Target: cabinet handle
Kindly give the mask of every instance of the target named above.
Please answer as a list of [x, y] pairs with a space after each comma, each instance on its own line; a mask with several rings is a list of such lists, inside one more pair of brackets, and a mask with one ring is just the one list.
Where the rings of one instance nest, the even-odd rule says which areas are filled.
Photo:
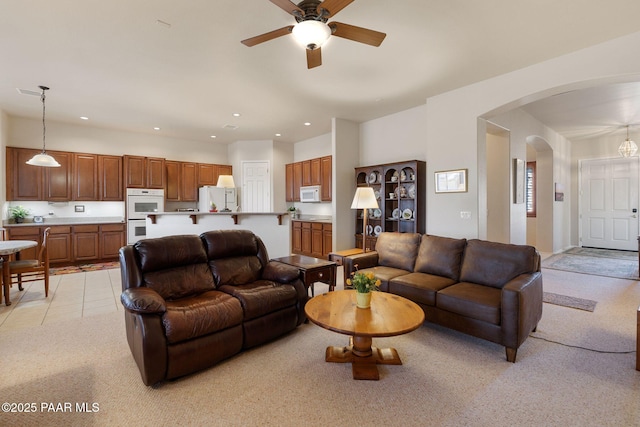
[[323, 277], [323, 273], [319, 273], [318, 277], [321, 278]]

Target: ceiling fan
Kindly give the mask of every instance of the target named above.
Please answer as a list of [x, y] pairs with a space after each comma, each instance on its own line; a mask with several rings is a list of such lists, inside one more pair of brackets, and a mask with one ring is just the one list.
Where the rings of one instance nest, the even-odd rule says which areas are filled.
[[296, 39], [306, 48], [308, 70], [322, 64], [321, 55], [321, 45], [332, 35], [378, 47], [387, 35], [381, 32], [338, 22], [328, 22], [326, 21], [355, 0], [303, 0], [297, 5], [289, 0], [269, 0], [274, 4], [293, 16], [297, 20], [297, 25], [291, 25], [240, 41], [245, 45], [249, 47], [292, 33]]

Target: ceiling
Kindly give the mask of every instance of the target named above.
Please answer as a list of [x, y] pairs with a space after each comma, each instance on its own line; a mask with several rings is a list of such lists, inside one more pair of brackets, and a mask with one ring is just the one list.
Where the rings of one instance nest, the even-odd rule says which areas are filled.
[[[238, 140], [273, 140], [295, 142], [330, 132], [332, 116], [362, 122], [423, 104], [428, 97], [640, 30], [640, 3], [636, 0], [488, 0], [480, 1], [460, 0], [357, 0], [330, 19], [387, 33], [387, 37], [379, 48], [332, 36], [322, 50], [323, 65], [308, 71], [304, 51], [289, 35], [249, 48], [239, 42], [244, 39], [295, 23], [294, 18], [267, 0], [108, 0], [3, 0], [0, 18], [0, 108], [10, 115], [37, 118], [43, 113], [39, 97], [20, 94], [16, 88], [39, 92], [38, 85], [47, 85], [47, 120], [163, 135], [167, 137], [213, 143], [231, 143]], [[632, 120], [640, 124], [639, 113], [624, 107], [624, 102], [639, 105], [640, 89], [634, 85], [579, 91], [552, 97], [527, 107], [529, 112], [563, 134], [583, 137]]]

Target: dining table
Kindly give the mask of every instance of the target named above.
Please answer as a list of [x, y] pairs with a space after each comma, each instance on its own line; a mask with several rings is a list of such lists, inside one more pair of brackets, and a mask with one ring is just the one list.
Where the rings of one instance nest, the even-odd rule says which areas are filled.
[[10, 293], [10, 283], [11, 285], [10, 270], [7, 264], [13, 254], [18, 260], [20, 256], [20, 251], [37, 246], [38, 242], [30, 240], [5, 240], [0, 242], [0, 256], [3, 260], [2, 267], [2, 285], [4, 293], [5, 306], [11, 306]]

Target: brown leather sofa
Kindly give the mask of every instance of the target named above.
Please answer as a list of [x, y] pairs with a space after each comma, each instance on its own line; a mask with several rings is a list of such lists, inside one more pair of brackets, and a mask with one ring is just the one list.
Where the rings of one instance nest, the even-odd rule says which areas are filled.
[[304, 307], [308, 297], [297, 268], [269, 260], [263, 241], [248, 230], [207, 231], [201, 235], [184, 235], [142, 240], [132, 245], [121, 248], [119, 253], [122, 279], [121, 301], [125, 309], [126, 334], [131, 351], [146, 385], [153, 385], [163, 380], [176, 378], [208, 367], [243, 350], [272, 340], [294, 329], [305, 320]]
[[456, 239], [444, 237], [411, 233], [386, 233], [379, 234], [374, 251], [348, 257], [343, 260], [346, 278], [356, 270], [373, 272], [381, 281], [381, 290], [405, 297], [420, 305], [425, 313], [425, 320], [503, 345], [506, 349], [507, 361], [515, 362], [518, 348], [535, 329], [542, 316], [542, 302], [543, 292], [540, 256], [533, 246], [504, 244], [479, 240]]

